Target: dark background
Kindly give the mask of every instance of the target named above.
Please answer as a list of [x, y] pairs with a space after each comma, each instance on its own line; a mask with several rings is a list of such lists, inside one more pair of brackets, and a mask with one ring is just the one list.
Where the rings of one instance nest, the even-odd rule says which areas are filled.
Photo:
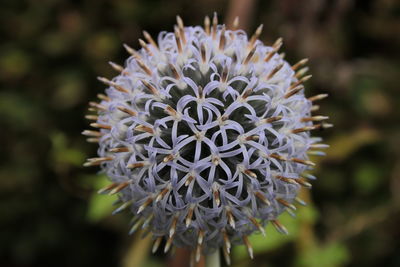
[[122, 64], [128, 56], [122, 46], [122, 42], [139, 49], [137, 38], [142, 38], [141, 31], [145, 29], [154, 36], [162, 30], [172, 31], [176, 15], [180, 14], [187, 25], [202, 24], [204, 16], [217, 11], [221, 20], [229, 24], [236, 14], [241, 14], [242, 24], [250, 35], [261, 22], [265, 25], [261, 40], [270, 45], [282, 35], [287, 60], [292, 63], [308, 56], [313, 79], [308, 84], [308, 94], [329, 93], [331, 97], [321, 102], [321, 114], [329, 115], [335, 127], [321, 134], [331, 146], [326, 157], [320, 160], [315, 173], [319, 179], [313, 183], [313, 191], [302, 191], [302, 196], [312, 204], [300, 209], [298, 219], [282, 218], [291, 233], [288, 237], [278, 236], [273, 228], [267, 227], [267, 237], [256, 236], [251, 238], [257, 255], [252, 262], [240, 247], [233, 252], [233, 266], [376, 266], [400, 266], [400, 118], [399, 114], [400, 58], [400, 2], [395, 0], [321, 0], [229, 1], [193, 0], [189, 1], [133, 0], [27, 0], [23, 1], [7, 0], [0, 3], [0, 131], [1, 135], [0, 174], [0, 266], [165, 266], [168, 261], [170, 265], [178, 266], [160, 252], [151, 255], [149, 239], [140, 239], [139, 235], [129, 236], [128, 214], [111, 216], [111, 198], [93, 193], [107, 180], [96, 174], [97, 168], [85, 169], [81, 167], [86, 157], [95, 155], [97, 146], [86, 143], [80, 132], [88, 126], [84, 118], [89, 102], [105, 87], [96, 80], [96, 76], [112, 77], [117, 74], [106, 64], [110, 60]]

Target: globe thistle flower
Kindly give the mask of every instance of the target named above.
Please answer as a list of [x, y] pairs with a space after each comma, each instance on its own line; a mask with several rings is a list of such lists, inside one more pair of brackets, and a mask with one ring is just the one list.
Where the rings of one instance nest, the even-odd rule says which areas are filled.
[[278, 52], [283, 43], [280, 38], [271, 46], [264, 45], [259, 39], [262, 29], [262, 24], [249, 39], [244, 31], [237, 29], [237, 20], [232, 30], [218, 24], [216, 14], [211, 21], [207, 16], [203, 26], [186, 27], [178, 16], [174, 32], [160, 32], [156, 43], [148, 33], [144, 31], [146, 41], [139, 39], [142, 48], [137, 51], [125, 45], [130, 56], [123, 67], [114, 63], [109, 63], [119, 74], [111, 80], [98, 78], [108, 86], [105, 95], [99, 94], [100, 103], [90, 101], [90, 109], [97, 115], [87, 115], [87, 119], [95, 121], [89, 125], [98, 130], [87, 130], [82, 133], [89, 136], [88, 141], [99, 143], [98, 157], [88, 159], [84, 166], [99, 165], [112, 182], [99, 193], [118, 194], [122, 204], [115, 212], [128, 209], [134, 214], [132, 232], [141, 227], [146, 229], [153, 235], [155, 252], [162, 240], [166, 239], [165, 253], [173, 246], [191, 248], [197, 261], [202, 253], [210, 253], [222, 247], [227, 263], [232, 244], [244, 244], [253, 258], [253, 252], [247, 236], [257, 231], [265, 235], [264, 228], [269, 221], [280, 232], [286, 234], [287, 230], [277, 219], [282, 212], [296, 210], [294, 203], [304, 203], [296, 197], [301, 187], [312, 187], [308, 180], [314, 177], [306, 172], [314, 166], [308, 155], [321, 155], [320, 149], [327, 146], [319, 143], [320, 139], [310, 137], [310, 131], [327, 128], [332, 125], [321, 122], [328, 117], [310, 115], [319, 108], [313, 103], [327, 96], [321, 95], [305, 98], [303, 85], [312, 75], [307, 75], [306, 58], [291, 66]]

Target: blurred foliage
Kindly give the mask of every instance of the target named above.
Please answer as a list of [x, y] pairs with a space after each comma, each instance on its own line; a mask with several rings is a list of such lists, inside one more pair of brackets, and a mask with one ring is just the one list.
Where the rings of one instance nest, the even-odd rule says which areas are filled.
[[[141, 239], [141, 234], [128, 235], [130, 219], [127, 214], [111, 216], [115, 198], [95, 194], [107, 181], [105, 175], [96, 175], [97, 169], [82, 169], [83, 159], [96, 153], [96, 147], [86, 143], [80, 132], [88, 126], [83, 117], [87, 109], [87, 102], [105, 88], [95, 80], [96, 75], [111, 77], [115, 74], [107, 64], [109, 60], [122, 63], [127, 57], [121, 43], [127, 43], [137, 48], [141, 30], [146, 29], [154, 36], [162, 30], [172, 30], [176, 14], [180, 14], [188, 25], [201, 24], [204, 16], [216, 11], [222, 20], [233, 15], [232, 0], [177, 0], [173, 1], [149, 0], [84, 0], [80, 1], [54, 0], [3, 0], [0, 9], [0, 85], [0, 126], [2, 134], [0, 180], [0, 226], [2, 230], [0, 246], [0, 266], [165, 266], [170, 257], [158, 252], [152, 256], [149, 251], [151, 237]], [[251, 262], [243, 246], [233, 249], [233, 266], [400, 266], [400, 121], [399, 75], [400, 71], [400, 2], [395, 0], [286, 0], [262, 1], [255, 1], [246, 25], [249, 33], [260, 23], [264, 24], [263, 41], [270, 44], [278, 37], [284, 37], [286, 58], [293, 63], [304, 57], [309, 57], [313, 81], [308, 83], [308, 95], [326, 92], [332, 96], [321, 103], [321, 114], [328, 114], [336, 127], [321, 134], [330, 146], [327, 157], [314, 160], [319, 161], [313, 190], [301, 192], [308, 203], [308, 207], [298, 207], [297, 218], [293, 219], [287, 214], [282, 215], [282, 220], [291, 233], [287, 236], [280, 235], [269, 225], [266, 230], [268, 236], [255, 235], [251, 237], [256, 256]]]
[[[117, 200], [117, 196], [109, 196], [105, 197], [104, 195], [96, 194], [93, 193], [89, 200], [87, 214], [87, 219], [91, 222], [95, 223], [98, 222], [111, 214], [113, 210], [113, 203]], [[93, 186], [93, 188], [98, 190], [104, 187], [109, 184], [106, 176], [102, 175], [103, 176], [92, 176], [90, 181]]]

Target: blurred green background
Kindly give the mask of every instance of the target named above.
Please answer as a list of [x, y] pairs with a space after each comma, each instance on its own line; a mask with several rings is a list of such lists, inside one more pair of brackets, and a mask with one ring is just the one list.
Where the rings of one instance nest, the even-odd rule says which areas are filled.
[[128, 56], [121, 43], [137, 48], [142, 29], [154, 35], [163, 30], [171, 30], [179, 13], [187, 25], [202, 24], [204, 16], [217, 11], [221, 20], [229, 24], [236, 15], [240, 15], [243, 27], [251, 34], [260, 23], [264, 23], [264, 32], [261, 38], [268, 45], [282, 35], [287, 60], [292, 63], [308, 56], [313, 79], [308, 84], [308, 94], [329, 93], [330, 97], [321, 103], [321, 114], [329, 115], [335, 127], [321, 134], [330, 147], [327, 157], [320, 159], [315, 174], [319, 179], [313, 183], [313, 190], [301, 193], [311, 204], [300, 209], [296, 220], [284, 214], [281, 218], [292, 234], [281, 237], [268, 225], [267, 237], [255, 236], [251, 238], [257, 256], [251, 262], [242, 246], [234, 249], [233, 266], [400, 266], [400, 100], [399, 96], [400, 58], [400, 2], [395, 0], [276, 0], [272, 1], [210, 0], [172, 1], [150, 0], [2, 0], [0, 6], [0, 127], [1, 131], [0, 206], [0, 266], [188, 266], [158, 252], [153, 256], [149, 250], [150, 242], [139, 235], [128, 236], [128, 214], [111, 216], [112, 197], [95, 195], [96, 189], [107, 183], [105, 177], [97, 176], [97, 168], [85, 169], [81, 167], [85, 158], [95, 155], [97, 146], [88, 144], [80, 134], [87, 126], [84, 116], [87, 110], [87, 102], [104, 90], [104, 86], [96, 81], [96, 76], [112, 77], [117, 74], [106, 64], [110, 60], [121, 64]]

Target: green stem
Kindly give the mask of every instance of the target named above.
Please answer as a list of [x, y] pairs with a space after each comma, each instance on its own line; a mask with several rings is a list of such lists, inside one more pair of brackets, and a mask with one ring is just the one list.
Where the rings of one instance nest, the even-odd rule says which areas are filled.
[[215, 252], [206, 256], [206, 267], [220, 267], [220, 253], [218, 248]]

